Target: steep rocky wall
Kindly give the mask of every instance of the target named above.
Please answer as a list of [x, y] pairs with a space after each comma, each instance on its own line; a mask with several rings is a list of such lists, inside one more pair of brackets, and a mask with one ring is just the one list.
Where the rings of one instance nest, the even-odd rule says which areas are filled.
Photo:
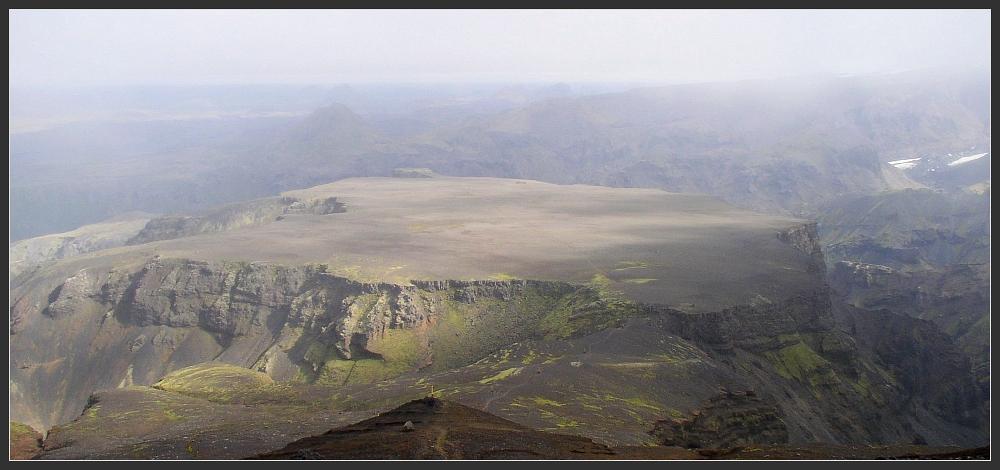
[[686, 339], [694, 340], [716, 351], [728, 351], [738, 347], [751, 349], [763, 339], [797, 333], [825, 331], [833, 326], [828, 292], [820, 291], [807, 296], [797, 296], [779, 301], [762, 300], [754, 304], [733, 306], [720, 311], [701, 314], [693, 314], [666, 307], [651, 307], [664, 328]]
[[988, 394], [990, 361], [990, 264], [954, 265], [948, 267], [908, 271], [900, 271], [887, 266], [843, 261], [835, 264], [829, 276], [831, 286], [839, 299], [858, 308], [876, 311], [885, 309], [895, 314], [927, 320], [933, 323], [954, 340], [955, 344], [972, 362], [973, 369], [984, 393]]
[[809, 255], [811, 259], [807, 267], [807, 272], [812, 275], [819, 275], [825, 272], [826, 266], [818, 232], [817, 224], [813, 222], [794, 227], [777, 234], [778, 239], [790, 245], [800, 251]]
[[563, 283], [538, 281], [420, 282], [407, 286], [379, 283], [361, 283], [328, 274], [324, 265], [289, 267], [263, 263], [209, 262], [154, 258], [127, 268], [85, 268], [60, 281], [60, 276], [34, 279], [11, 290], [11, 414], [19, 420], [42, 430], [76, 417], [94, 390], [132, 385], [150, 385], [172, 370], [211, 360], [262, 370], [276, 379], [336, 384], [371, 382], [418, 369], [439, 370], [466, 365], [503, 346], [540, 333], [561, 337], [602, 328], [624, 317], [614, 315], [616, 306], [602, 304], [596, 291]]
[[[697, 344], [715, 360], [748, 377], [764, 404], [774, 404], [791, 442], [874, 443], [908, 443], [918, 437], [938, 443], [957, 442], [983, 442], [988, 434], [986, 400], [977, 390], [970, 365], [947, 336], [932, 324], [884, 312], [877, 314], [854, 308], [847, 333], [840, 330], [846, 322], [842, 310], [851, 306], [840, 304], [828, 290], [775, 302], [731, 307], [718, 312], [694, 314], [663, 307], [649, 307], [650, 314], [663, 329]], [[660, 440], [707, 446], [723, 445], [727, 441], [705, 437], [707, 426], [722, 429], [716, 420], [733, 418], [726, 412], [664, 421], [657, 430]], [[733, 442], [761, 443], [745, 437], [741, 424], [735, 429], [724, 429]], [[779, 427], [768, 425], [769, 432], [777, 432]]]
[[969, 358], [960, 352], [951, 339], [931, 322], [896, 314], [884, 309], [875, 311], [845, 307], [851, 317], [851, 326], [853, 335], [861, 346], [875, 353], [900, 384], [902, 397], [912, 399], [936, 415], [949, 417], [950, 421], [974, 428], [988, 426], [988, 412], [985, 406], [989, 395], [978, 389], [972, 375]]

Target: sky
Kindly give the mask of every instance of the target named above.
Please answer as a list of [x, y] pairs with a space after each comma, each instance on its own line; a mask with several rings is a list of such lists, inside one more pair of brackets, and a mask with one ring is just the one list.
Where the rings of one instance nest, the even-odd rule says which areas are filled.
[[887, 73], [929, 67], [991, 66], [991, 10], [301, 10], [9, 10], [9, 85], [54, 86], [129, 84], [278, 83], [634, 82], [663, 84], [772, 78], [828, 73], [839, 74]]

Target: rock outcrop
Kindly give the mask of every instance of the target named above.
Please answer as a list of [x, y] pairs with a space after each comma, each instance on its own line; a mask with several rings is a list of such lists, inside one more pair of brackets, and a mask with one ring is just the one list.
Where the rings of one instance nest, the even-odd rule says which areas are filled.
[[772, 403], [767, 402], [752, 391], [725, 391], [704, 403], [703, 408], [681, 418], [668, 419], [657, 422], [651, 434], [663, 445], [690, 448], [716, 449], [752, 445], [765, 445], [787, 443], [789, 438], [787, 427], [780, 417], [778, 408]]
[[272, 197], [227, 205], [201, 214], [188, 215], [182, 214], [172, 214], [152, 219], [136, 234], [125, 242], [126, 245], [137, 245], [159, 240], [167, 240], [207, 233], [266, 224], [281, 219], [290, 214], [304, 214], [325, 215], [346, 212], [345, 205], [337, 201], [337, 197], [331, 197], [305, 200], [293, 197]]

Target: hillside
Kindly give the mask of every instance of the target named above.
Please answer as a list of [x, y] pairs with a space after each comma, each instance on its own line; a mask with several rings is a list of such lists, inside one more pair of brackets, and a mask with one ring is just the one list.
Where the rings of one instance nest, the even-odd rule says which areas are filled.
[[[747, 419], [766, 418], [773, 432], [756, 435], [722, 415], [733, 441], [702, 440], [701, 447], [772, 443], [903, 444], [920, 437], [932, 444], [980, 445], [988, 439], [986, 412], [970, 367], [949, 356], [946, 336], [910, 337], [907, 323], [885, 334], [928, 358], [920, 369], [887, 367], [899, 350], [860, 346], [840, 329], [813, 222], [739, 210], [712, 196], [504, 179], [442, 177], [424, 172], [422, 178], [360, 178], [282, 194], [292, 205], [335, 199], [341, 210], [291, 211], [269, 220], [247, 216], [244, 210], [274, 211], [273, 204], [258, 203], [207, 211], [196, 219], [217, 229], [158, 235], [158, 218], [147, 224], [151, 241], [57, 260], [18, 278], [11, 288], [11, 418], [48, 432], [46, 458], [121, 457], [144, 441], [144, 456], [196, 457], [184, 448], [225, 439], [257, 445], [252, 453], [276, 449], [325, 426], [342, 425], [437, 390], [442, 396], [536, 429], [581, 435], [605, 445], [664, 444], [672, 441], [651, 431], [661, 423], [680, 428], [722, 400], [735, 400]], [[234, 384], [226, 371], [223, 386], [184, 372], [186, 367], [207, 367], [210, 380], [213, 362], [237, 366], [255, 377]], [[948, 378], [916, 386], [911, 376], [929, 370], [950, 370]], [[212, 423], [225, 422], [239, 403], [256, 410], [221, 428]], [[279, 425], [300, 412], [312, 417], [307, 427]], [[222, 458], [246, 457], [252, 449], [238, 446]], [[851, 311], [860, 325], [869, 317], [862, 311]]]

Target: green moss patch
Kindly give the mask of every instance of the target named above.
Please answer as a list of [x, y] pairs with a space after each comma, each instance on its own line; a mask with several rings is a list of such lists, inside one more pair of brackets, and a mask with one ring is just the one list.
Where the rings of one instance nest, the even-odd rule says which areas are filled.
[[207, 362], [172, 372], [155, 384], [153, 388], [225, 403], [239, 401], [245, 394], [270, 388], [276, 384], [270, 377], [265, 374], [254, 371], [238, 366], [216, 362]]
[[39, 433], [29, 426], [18, 422], [10, 421], [10, 440], [12, 441], [24, 438], [33, 438], [41, 435]]
[[516, 375], [522, 371], [524, 367], [516, 367], [514, 368], [509, 368], [502, 371], [495, 375], [478, 381], [481, 384], [488, 384], [497, 381], [502, 380], [512, 375]]

